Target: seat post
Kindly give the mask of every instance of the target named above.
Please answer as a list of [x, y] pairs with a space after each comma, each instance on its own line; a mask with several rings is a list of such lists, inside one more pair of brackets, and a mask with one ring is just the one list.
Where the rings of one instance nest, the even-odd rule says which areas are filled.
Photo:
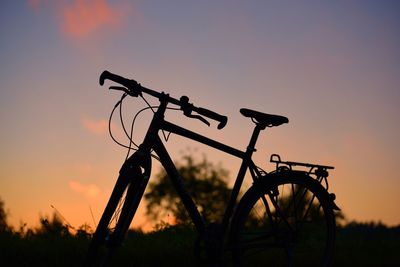
[[[263, 131], [266, 127], [257, 123], [253, 131], [249, 144], [247, 148], [246, 152], [249, 156], [253, 155], [251, 154], [256, 151], [255, 146], [259, 135], [262, 129]], [[249, 152], [250, 154], [250, 155], [248, 154]]]

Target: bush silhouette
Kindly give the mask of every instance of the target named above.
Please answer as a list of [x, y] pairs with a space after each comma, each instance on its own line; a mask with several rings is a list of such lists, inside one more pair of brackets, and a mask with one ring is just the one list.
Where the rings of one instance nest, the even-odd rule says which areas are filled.
[[68, 226], [63, 223], [61, 218], [55, 213], [53, 213], [51, 220], [47, 217], [41, 217], [40, 220], [40, 226], [35, 233], [40, 234], [46, 235], [63, 236], [68, 236], [72, 234], [70, 234]]
[[[220, 166], [216, 166], [211, 163], [204, 157], [201, 161], [197, 161], [190, 155], [184, 155], [181, 163], [176, 164], [178, 170], [182, 177], [186, 188], [194, 200], [200, 212], [204, 217], [207, 222], [214, 222], [221, 218], [227, 201], [231, 192], [227, 185], [228, 171]], [[146, 212], [149, 217], [154, 220], [160, 219], [167, 215], [171, 214], [178, 224], [186, 224], [191, 222], [187, 213], [165, 171], [161, 170], [149, 185], [147, 193], [144, 196], [147, 202]]]

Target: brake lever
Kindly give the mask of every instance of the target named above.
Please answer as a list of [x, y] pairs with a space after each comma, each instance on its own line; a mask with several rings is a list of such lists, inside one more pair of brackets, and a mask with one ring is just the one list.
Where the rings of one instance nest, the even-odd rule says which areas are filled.
[[119, 86], [110, 86], [109, 89], [112, 90], [117, 90], [122, 91], [129, 95], [134, 97], [138, 97], [139, 95], [139, 93], [136, 93], [129, 90], [125, 87]]
[[193, 104], [189, 103], [189, 99], [187, 96], [183, 96], [180, 98], [181, 106], [181, 110], [183, 110], [184, 115], [190, 118], [197, 119], [199, 120], [208, 126], [210, 126], [210, 122], [209, 122], [203, 117], [199, 115], [192, 115], [191, 113], [193, 108]]
[[187, 116], [187, 117], [200, 120], [202, 122], [208, 126], [210, 126], [210, 122], [209, 122], [203, 117], [199, 115], [184, 114]]

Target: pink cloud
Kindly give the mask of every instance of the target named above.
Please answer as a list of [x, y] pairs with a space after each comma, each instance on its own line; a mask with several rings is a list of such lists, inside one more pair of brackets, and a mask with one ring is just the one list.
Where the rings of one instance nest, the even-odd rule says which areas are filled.
[[92, 118], [83, 117], [81, 120], [81, 122], [84, 128], [90, 132], [96, 135], [102, 135], [108, 132], [108, 121], [103, 119], [98, 120], [90, 119]]
[[101, 193], [101, 191], [99, 187], [94, 184], [89, 184], [85, 185], [73, 180], [71, 181], [69, 181], [69, 186], [71, 190], [77, 193], [82, 194], [88, 198], [94, 198], [100, 195]]
[[27, 3], [30, 8], [35, 11], [46, 7], [47, 10], [51, 10], [55, 15], [55, 17], [62, 33], [68, 37], [74, 39], [81, 39], [105, 30], [117, 30], [121, 28], [125, 19], [130, 11], [132, 10], [131, 5], [125, 2], [111, 5], [105, 0], [60, 0], [56, 1], [44, 0], [27, 0]]
[[62, 27], [63, 32], [69, 36], [75, 38], [79, 38], [84, 37], [106, 26], [109, 27], [116, 28], [121, 25], [121, 21], [124, 16], [123, 10], [119, 8], [114, 8], [107, 4], [105, 0], [75, 0], [73, 4], [69, 6], [65, 6], [62, 11], [63, 18]]

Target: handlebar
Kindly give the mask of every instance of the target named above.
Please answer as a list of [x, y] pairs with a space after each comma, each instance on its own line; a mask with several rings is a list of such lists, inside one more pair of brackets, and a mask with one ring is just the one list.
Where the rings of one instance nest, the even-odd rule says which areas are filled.
[[[143, 92], [161, 100], [167, 97], [167, 102], [180, 106], [183, 111], [185, 116], [194, 118], [198, 118], [207, 124], [209, 123], [203, 118], [199, 116], [195, 116], [191, 115], [192, 110], [200, 115], [201, 115], [219, 122], [217, 128], [220, 129], [224, 128], [227, 122], [227, 117], [219, 114], [215, 112], [201, 107], [197, 107], [190, 103], [188, 97], [184, 96], [181, 97], [180, 100], [174, 98], [167, 95], [142, 86], [138, 82], [134, 80], [125, 78], [121, 76], [114, 74], [108, 71], [104, 71], [100, 76], [99, 81], [101, 87], [107, 79], [117, 83], [121, 85], [126, 88], [120, 88], [125, 92], [129, 95], [135, 97], [141, 96]], [[120, 87], [112, 87], [114, 88], [118, 88]]]

